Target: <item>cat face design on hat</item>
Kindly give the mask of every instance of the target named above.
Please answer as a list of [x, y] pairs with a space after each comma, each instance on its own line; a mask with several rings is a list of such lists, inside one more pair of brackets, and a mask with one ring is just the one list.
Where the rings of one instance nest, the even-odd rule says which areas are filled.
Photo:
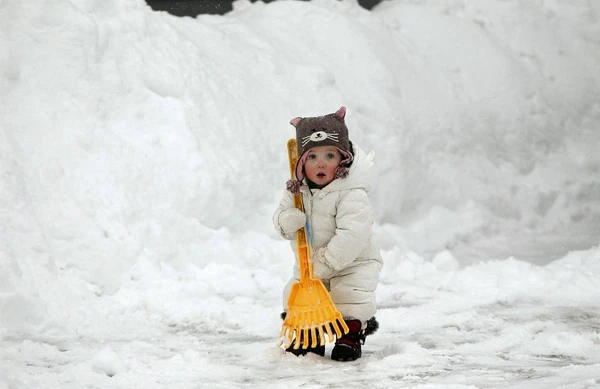
[[345, 120], [346, 108], [343, 106], [334, 113], [316, 117], [296, 117], [289, 122], [296, 128], [296, 136], [300, 157], [296, 166], [296, 177], [298, 181], [302, 181], [304, 177], [304, 173], [303, 168], [307, 153], [311, 148], [319, 146], [332, 146], [338, 148], [342, 154], [343, 159], [339, 166], [346, 170], [340, 172], [340, 176], [345, 177], [348, 171], [343, 167], [350, 164], [352, 160], [352, 151]]
[[304, 147], [310, 142], [321, 142], [325, 140], [330, 139], [335, 142], [339, 143], [339, 135], [336, 133], [328, 133], [324, 131], [317, 131], [308, 136], [302, 138], [302, 147]]

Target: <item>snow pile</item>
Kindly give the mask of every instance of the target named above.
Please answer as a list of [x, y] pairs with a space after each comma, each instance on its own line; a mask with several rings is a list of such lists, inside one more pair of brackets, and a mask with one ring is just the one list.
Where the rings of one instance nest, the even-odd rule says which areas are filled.
[[[134, 338], [140, 343], [100, 347], [68, 357], [79, 362], [60, 374], [119, 376], [144, 373], [136, 354], [151, 349], [158, 367], [182, 369], [194, 360], [199, 371], [210, 372], [204, 344], [188, 345], [166, 359], [152, 339], [199, 332], [218, 338], [217, 327], [234, 343], [249, 335], [258, 349], [278, 333], [281, 289], [291, 271], [290, 247], [276, 235], [270, 219], [288, 175], [284, 144], [294, 133], [290, 118], [328, 113], [346, 105], [351, 138], [367, 151], [375, 149], [380, 184], [372, 199], [378, 216], [376, 230], [386, 262], [379, 295], [380, 317], [386, 324], [377, 358], [392, 366], [416, 358], [417, 364], [435, 360], [442, 371], [457, 360], [442, 360], [430, 350], [478, 334], [474, 354], [490, 346], [495, 358], [517, 358], [519, 354], [565, 355], [574, 360], [597, 354], [598, 341], [589, 331], [578, 334], [562, 324], [581, 319], [591, 328], [600, 294], [600, 156], [597, 151], [600, 140], [600, 6], [593, 2], [573, 4], [558, 0], [532, 4], [516, 0], [497, 2], [384, 1], [370, 13], [351, 1], [330, 0], [259, 2], [239, 1], [228, 15], [179, 18], [152, 10], [141, 0], [74, 0], [66, 3], [44, 0], [36, 2], [0, 2], [0, 338], [9, 342], [34, 334], [62, 340], [78, 334], [89, 339]], [[29, 343], [6, 348], [7, 361], [38, 352], [61, 364], [62, 350]], [[555, 307], [564, 315], [550, 324], [547, 311], [534, 309], [528, 318], [545, 324], [519, 322], [525, 307]], [[268, 349], [258, 360], [276, 362], [287, 357]], [[404, 331], [422, 335], [393, 343], [395, 334]], [[239, 367], [222, 367], [216, 381]], [[429, 342], [422, 329], [432, 329]], [[44, 359], [25, 362], [43, 366]]]

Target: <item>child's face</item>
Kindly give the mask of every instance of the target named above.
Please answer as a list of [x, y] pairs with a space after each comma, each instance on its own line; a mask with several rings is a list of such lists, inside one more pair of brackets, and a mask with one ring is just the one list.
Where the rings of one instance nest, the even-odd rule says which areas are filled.
[[326, 185], [333, 181], [335, 177], [335, 170], [339, 165], [342, 159], [342, 156], [340, 152], [336, 147], [328, 146], [320, 146], [312, 148], [308, 151], [304, 167], [305, 173], [308, 179], [318, 185]]

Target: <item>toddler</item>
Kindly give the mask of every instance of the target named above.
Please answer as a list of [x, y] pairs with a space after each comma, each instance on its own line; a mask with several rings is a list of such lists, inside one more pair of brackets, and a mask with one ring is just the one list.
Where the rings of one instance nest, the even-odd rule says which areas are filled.
[[[331, 355], [332, 360], [351, 361], [361, 357], [361, 347], [366, 337], [377, 330], [375, 292], [382, 263], [379, 250], [372, 241], [372, 229], [374, 213], [367, 194], [374, 184], [375, 173], [372, 152], [368, 156], [355, 144], [350, 142], [345, 121], [346, 108], [342, 106], [337, 112], [319, 117], [294, 118], [290, 122], [296, 129], [296, 136], [299, 149], [299, 159], [295, 170], [296, 180], [288, 180], [286, 192], [273, 216], [274, 225], [282, 237], [291, 241], [292, 249], [297, 256], [295, 240], [296, 231], [306, 225], [307, 236], [312, 255], [313, 276], [323, 282], [337, 308], [341, 313], [349, 329], [349, 333], [337, 339]], [[296, 259], [293, 276], [284, 289], [283, 295], [285, 319], [288, 298], [293, 284], [299, 280], [299, 267]], [[292, 345], [286, 350], [297, 355], [303, 355], [310, 352], [325, 356], [325, 345], [294, 350]], [[293, 198], [294, 193], [302, 193], [305, 213], [294, 207]]]

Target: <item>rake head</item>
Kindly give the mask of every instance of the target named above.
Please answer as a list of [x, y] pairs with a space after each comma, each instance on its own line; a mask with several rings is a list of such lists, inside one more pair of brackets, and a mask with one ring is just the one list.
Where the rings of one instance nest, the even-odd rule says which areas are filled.
[[[321, 281], [316, 278], [297, 282], [293, 286], [288, 301], [288, 310], [283, 325], [278, 345], [289, 345], [293, 339], [300, 339], [294, 343], [294, 349], [309, 347], [309, 342], [302, 342], [305, 338], [311, 340], [310, 346], [324, 345], [335, 340], [334, 333], [338, 338], [349, 331], [347, 326], [340, 313], [333, 303], [329, 294]], [[324, 338], [327, 333], [327, 340]]]

